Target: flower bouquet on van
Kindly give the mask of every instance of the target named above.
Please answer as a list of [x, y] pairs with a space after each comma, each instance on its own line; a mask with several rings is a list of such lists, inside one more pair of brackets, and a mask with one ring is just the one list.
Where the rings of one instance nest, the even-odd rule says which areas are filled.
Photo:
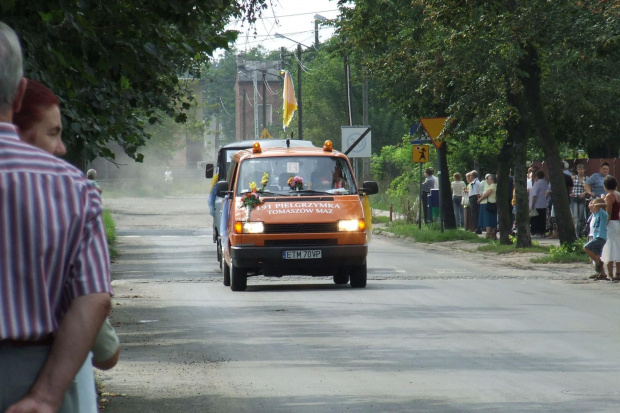
[[289, 186], [292, 190], [302, 190], [303, 188], [303, 180], [301, 177], [297, 176], [290, 176], [290, 177], [287, 182]]
[[269, 175], [265, 172], [262, 178], [261, 183], [261, 188], [258, 188], [255, 182], [250, 182], [249, 184], [250, 192], [245, 193], [242, 200], [242, 205], [246, 208], [247, 212], [246, 219], [249, 219], [249, 214], [251, 210], [255, 207], [259, 205], [263, 202], [260, 196], [263, 192], [269, 180]]

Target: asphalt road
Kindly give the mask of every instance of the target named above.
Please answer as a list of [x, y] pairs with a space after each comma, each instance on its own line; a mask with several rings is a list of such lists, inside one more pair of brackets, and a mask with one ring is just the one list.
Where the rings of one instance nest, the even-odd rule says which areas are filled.
[[188, 224], [155, 228], [137, 225], [118, 226], [121, 256], [113, 266], [115, 295], [112, 319], [122, 341], [121, 361], [114, 370], [97, 374], [104, 386], [107, 412], [496, 412], [593, 412], [618, 411], [620, 397], [620, 331], [618, 327], [619, 284], [588, 281], [580, 268], [533, 266], [521, 269], [487, 256], [425, 246], [386, 237], [375, 237], [370, 246], [369, 281], [365, 290], [334, 285], [329, 278], [291, 277], [276, 280], [250, 278], [247, 291], [234, 293], [222, 285], [209, 227], [190, 228], [196, 217], [188, 213]]

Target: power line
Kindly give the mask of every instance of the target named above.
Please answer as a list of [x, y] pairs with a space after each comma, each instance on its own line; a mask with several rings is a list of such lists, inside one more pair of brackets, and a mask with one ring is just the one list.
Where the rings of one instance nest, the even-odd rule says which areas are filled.
[[[280, 16], [268, 17], [261, 17], [256, 19], [258, 20], [278, 19], [283, 18], [290, 17], [294, 17], [306, 15], [312, 15], [322, 13], [337, 12], [340, 10], [336, 9], [331, 9], [333, 10], [328, 10], [309, 12], [294, 14], [284, 15]], [[230, 23], [241, 22], [244, 20], [240, 19], [234, 19], [236, 20], [231, 20]]]
[[[280, 33], [286, 36], [296, 35], [299, 34], [310, 33], [314, 34], [314, 29], [310, 29], [302, 31], [287, 33]], [[257, 38], [262, 38], [273, 37], [273, 35], [269, 34], [266, 34], [262, 35], [252, 35], [252, 37]], [[319, 31], [324, 30], [333, 30], [333, 28], [329, 26], [325, 27], [319, 27], [318, 29]], [[248, 37], [247, 33], [245, 37]]]
[[221, 96], [218, 96], [219, 98], [220, 103], [222, 107], [226, 113], [226, 114], [230, 116], [230, 114], [226, 109], [223, 103]]

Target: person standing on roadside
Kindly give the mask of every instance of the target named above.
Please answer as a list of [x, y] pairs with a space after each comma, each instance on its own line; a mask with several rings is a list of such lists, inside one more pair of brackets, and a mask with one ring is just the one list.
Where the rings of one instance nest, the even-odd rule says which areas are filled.
[[485, 238], [490, 239], [496, 239], [497, 219], [497, 208], [496, 187], [495, 176], [491, 174], [487, 174], [485, 177], [485, 184], [483, 187], [483, 192], [478, 201], [480, 205], [480, 222], [479, 226], [485, 228]]
[[586, 180], [584, 185], [586, 193], [594, 198], [598, 198], [606, 194], [603, 182], [605, 178], [609, 173], [610, 169], [610, 164], [606, 162], [602, 162], [600, 166], [599, 172], [593, 174]]
[[97, 173], [95, 169], [89, 169], [86, 175], [89, 180], [93, 183], [101, 195], [102, 191], [102, 189], [100, 185], [98, 184], [96, 180], [97, 176]]
[[544, 171], [540, 170], [536, 170], [536, 178], [531, 190], [530, 189], [529, 196], [530, 210], [535, 210], [536, 214], [530, 213], [531, 235], [543, 238], [545, 237], [546, 227], [546, 214], [547, 206], [546, 193], [548, 185], [547, 181], [545, 179]]
[[0, 411], [8, 413], [25, 412], [78, 412], [78, 395], [72, 380], [82, 365], [111, 306], [111, 294], [108, 247], [101, 212], [101, 199], [95, 188], [78, 169], [48, 153], [19, 140], [17, 128], [12, 124], [13, 113], [19, 112], [27, 83], [23, 75], [21, 48], [16, 33], [8, 26], [0, 21], [0, 177], [0, 214], [4, 219], [0, 244], [0, 255], [4, 262], [0, 269], [0, 400]]
[[[59, 156], [66, 154], [66, 150], [61, 138], [62, 128], [60, 105], [60, 101], [51, 90], [37, 80], [27, 79], [27, 85], [19, 112], [13, 115], [13, 124], [18, 127], [20, 139], [49, 153]], [[100, 330], [91, 353], [76, 376], [77, 389], [79, 396], [79, 409], [80, 413], [98, 412], [98, 407], [95, 383], [92, 366], [105, 370], [109, 369], [115, 366], [119, 358], [120, 348], [119, 338], [107, 317]], [[96, 187], [100, 194], [102, 191], [96, 181], [96, 172], [93, 168], [87, 172], [87, 177]]]
[[470, 174], [472, 181], [469, 192], [469, 202], [471, 210], [472, 216], [472, 220], [474, 228], [474, 232], [478, 234], [482, 234], [482, 229], [478, 226], [479, 218], [479, 209], [478, 199], [482, 193], [482, 189], [480, 181], [478, 178], [478, 173], [476, 170], [472, 170]]
[[608, 215], [605, 209], [605, 200], [600, 198], [596, 198], [590, 203], [589, 207], [592, 212], [592, 230], [593, 238], [585, 244], [583, 248], [585, 252], [595, 265], [596, 274], [589, 277], [592, 279], [606, 280], [607, 276], [604, 269], [604, 265], [601, 256], [605, 244], [607, 239], [607, 229]]
[[451, 182], [452, 194], [453, 194], [452, 198], [455, 217], [457, 227], [462, 227], [464, 224], [464, 214], [462, 202], [466, 185], [461, 179], [461, 176], [458, 172], [453, 174], [453, 179], [455, 179]]
[[570, 207], [576, 234], [577, 237], [584, 235], [586, 218], [586, 199], [587, 193], [585, 189], [585, 183], [587, 179], [585, 175], [585, 166], [579, 163], [576, 167], [577, 174], [573, 178], [573, 190], [570, 196]]
[[469, 192], [471, 185], [471, 175], [468, 171], [465, 175], [467, 184], [464, 189], [463, 201], [464, 213], [464, 221], [465, 231], [472, 231], [476, 229], [473, 227], [472, 218], [471, 207], [469, 204]]
[[[604, 187], [607, 194], [605, 198], [605, 209], [608, 215], [607, 230], [607, 239], [601, 255], [601, 260], [607, 264], [608, 276], [610, 280], [616, 281], [620, 281], [620, 192], [617, 191], [618, 184], [616, 179], [613, 176], [609, 175], [604, 178]], [[616, 271], [614, 276], [614, 262]]]
[[431, 222], [431, 214], [429, 204], [431, 189], [436, 189], [438, 186], [438, 182], [433, 175], [434, 173], [434, 169], [429, 167], [425, 171], [425, 175], [426, 179], [422, 185], [422, 191], [423, 197], [422, 199], [424, 211], [424, 219], [427, 224]]

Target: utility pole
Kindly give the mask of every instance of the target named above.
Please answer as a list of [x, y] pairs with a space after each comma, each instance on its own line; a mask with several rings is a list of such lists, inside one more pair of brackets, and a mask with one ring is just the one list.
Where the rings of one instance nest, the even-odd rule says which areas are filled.
[[[218, 104], [216, 115], [215, 139], [215, 151], [216, 155], [219, 149], [219, 136], [220, 130], [219, 132], [220, 114], [220, 104]], [[218, 96], [218, 101], [222, 98]]]
[[298, 139], [303, 140], [302, 123], [302, 87], [301, 78], [302, 69], [301, 60], [301, 52], [302, 54], [301, 44], [298, 43], [297, 48], [298, 77], [298, 97], [297, 101], [298, 111]]
[[247, 139], [246, 130], [246, 106], [247, 96], [247, 92], [244, 88], [243, 95], [243, 101], [242, 122], [242, 135], [241, 140], [245, 140]]
[[262, 110], [263, 126], [263, 130], [266, 129], [267, 125], [266, 120], [266, 105], [267, 107], [266, 98], [266, 71], [263, 71], [262, 75], [263, 83], [263, 97], [262, 102], [263, 100]]
[[318, 14], [314, 14], [314, 21], [315, 41], [315, 50], [319, 50], [319, 36], [318, 29], [319, 21], [325, 21], [328, 19]]
[[319, 42], [318, 25], [318, 20], [316, 20], [314, 21], [315, 31], [315, 49], [317, 49], [318, 51], [319, 46]]
[[258, 114], [258, 101], [257, 78], [257, 71], [255, 70], [253, 71], [253, 75], [254, 97], [254, 101], [253, 99], [254, 105], [254, 139], [258, 140], [259, 138], [259, 134], [258, 127], [259, 123]]
[[350, 82], [350, 78], [349, 59], [347, 53], [344, 56], [344, 62], [345, 84], [346, 105], [347, 115], [348, 126], [353, 126], [352, 117], [351, 103]]

